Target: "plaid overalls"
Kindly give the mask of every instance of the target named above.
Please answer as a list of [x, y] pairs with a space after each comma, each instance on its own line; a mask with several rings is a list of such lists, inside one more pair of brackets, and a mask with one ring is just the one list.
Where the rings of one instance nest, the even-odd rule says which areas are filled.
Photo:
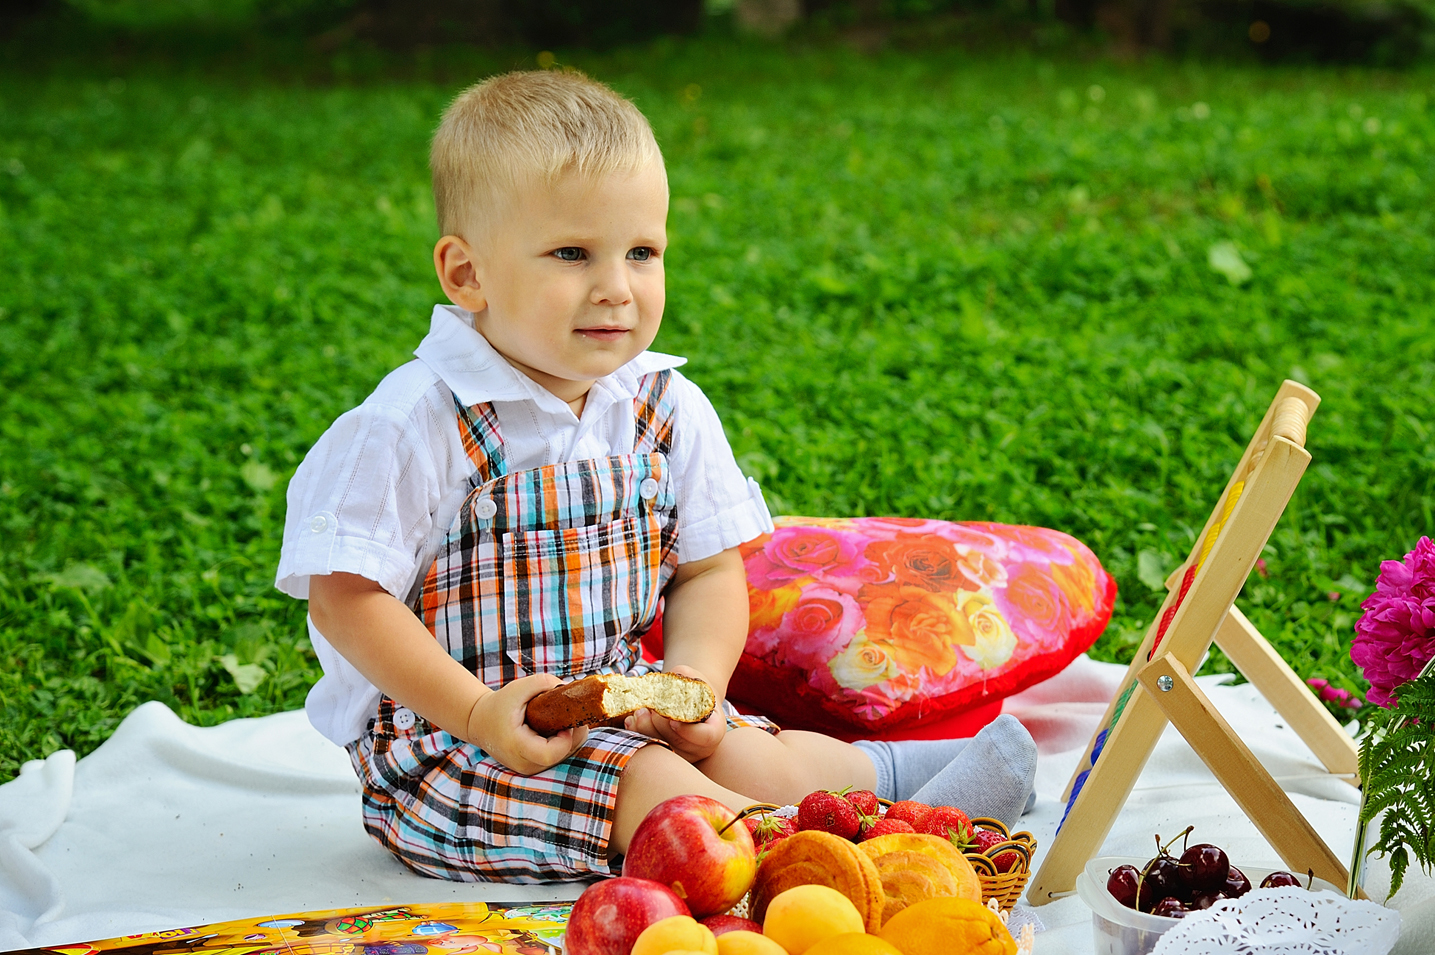
[[[427, 574], [413, 608], [452, 656], [494, 689], [520, 677], [543, 672], [568, 680], [596, 672], [642, 673], [640, 635], [656, 620], [661, 592], [676, 568], [676, 501], [666, 457], [672, 446], [674, 409], [667, 397], [670, 370], [643, 377], [634, 404], [636, 435], [633, 453], [507, 473], [498, 421], [491, 404], [455, 405], [463, 445], [475, 468], [471, 489]], [[623, 729], [592, 728], [584, 745], [565, 761], [530, 777], [514, 773], [472, 745], [434, 727], [384, 696], [366, 734], [347, 747], [363, 785], [364, 825], [371, 835], [417, 873], [454, 880], [532, 882], [609, 876], [608, 845], [619, 778], [630, 755], [654, 740]], [[729, 706], [729, 724], [775, 729], [769, 721], [737, 715]]]

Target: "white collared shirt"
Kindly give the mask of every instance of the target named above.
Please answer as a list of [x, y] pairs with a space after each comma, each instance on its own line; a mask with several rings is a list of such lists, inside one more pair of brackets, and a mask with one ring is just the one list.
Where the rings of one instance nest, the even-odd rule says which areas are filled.
[[[453, 405], [454, 395], [467, 406], [490, 401], [498, 417], [508, 472], [632, 452], [635, 436], [633, 402], [641, 376], [685, 364], [685, 359], [648, 351], [592, 385], [580, 420], [566, 403], [512, 367], [474, 328], [471, 313], [442, 304], [434, 309], [430, 330], [415, 352], [417, 359], [391, 372], [361, 405], [341, 416], [310, 450], [288, 486], [285, 531], [275, 585], [286, 594], [307, 600], [310, 575], [348, 572], [374, 580], [400, 600], [410, 602], [468, 492], [475, 469], [464, 450]], [[673, 446], [668, 458], [677, 499], [679, 561], [704, 559], [772, 530], [771, 520], [757, 484], [741, 475], [714, 409], [698, 388], [676, 371], [668, 392], [676, 410]], [[310, 692], [305, 710], [321, 734], [342, 745], [362, 735], [380, 693], [329, 645], [309, 620], [309, 633], [325, 674]]]

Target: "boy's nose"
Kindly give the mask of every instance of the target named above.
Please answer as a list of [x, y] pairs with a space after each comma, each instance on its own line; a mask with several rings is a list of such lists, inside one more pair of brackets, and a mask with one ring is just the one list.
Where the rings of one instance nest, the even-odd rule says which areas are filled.
[[590, 296], [591, 303], [597, 305], [621, 306], [629, 304], [632, 299], [631, 288], [625, 268], [621, 265], [603, 269], [595, 275], [595, 281]]

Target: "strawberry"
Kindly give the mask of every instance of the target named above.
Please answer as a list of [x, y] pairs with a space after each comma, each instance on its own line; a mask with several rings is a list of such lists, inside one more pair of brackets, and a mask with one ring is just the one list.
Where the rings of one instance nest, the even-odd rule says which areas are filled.
[[1007, 872], [1018, 862], [1020, 857], [1016, 852], [1010, 851], [1001, 852], [992, 857], [990, 849], [1009, 840], [998, 831], [983, 829], [976, 829], [972, 837], [970, 851], [986, 855], [991, 858], [998, 872]]
[[761, 852], [797, 831], [792, 819], [778, 816], [769, 813], [744, 817], [743, 822], [750, 831], [756, 851]]
[[918, 831], [950, 839], [954, 832], [959, 838], [966, 837], [972, 828], [969, 817], [960, 809], [942, 806], [934, 808], [926, 826]]
[[971, 852], [984, 853], [989, 849], [998, 844], [1007, 840], [1001, 833], [993, 830], [977, 828], [974, 833], [971, 840]]
[[946, 831], [946, 839], [962, 853], [981, 853], [981, 849], [977, 844], [975, 836], [975, 827], [956, 830], [949, 827]]
[[827, 832], [851, 840], [858, 834], [860, 826], [859, 815], [856, 808], [846, 799], [835, 793], [827, 791], [816, 791], [804, 797], [798, 805], [797, 829], [802, 830], [817, 830]]
[[866, 790], [854, 790], [844, 794], [845, 798], [854, 805], [860, 815], [870, 817], [881, 817], [881, 808], [877, 797], [873, 792]]
[[884, 819], [904, 821], [913, 826], [914, 832], [925, 832], [927, 823], [930, 819], [933, 811], [932, 807], [925, 804], [909, 800], [903, 800], [894, 803], [885, 814]]
[[1020, 860], [1020, 856], [1015, 852], [1009, 851], [999, 853], [993, 859], [993, 863], [998, 872], [1009, 872]]
[[858, 841], [863, 841], [885, 835], [899, 833], [912, 833], [916, 831], [908, 822], [898, 819], [888, 819], [884, 818], [867, 827], [862, 833]]

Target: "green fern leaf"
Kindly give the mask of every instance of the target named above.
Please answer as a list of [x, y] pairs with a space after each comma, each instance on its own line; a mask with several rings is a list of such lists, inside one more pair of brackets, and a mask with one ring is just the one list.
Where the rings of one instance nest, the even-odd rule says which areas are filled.
[[1366, 851], [1389, 859], [1392, 895], [1399, 891], [1410, 863], [1411, 854], [1427, 874], [1435, 863], [1435, 733], [1435, 673], [1426, 673], [1396, 689], [1397, 704], [1393, 709], [1377, 713], [1371, 719], [1359, 752], [1359, 768], [1365, 791], [1358, 822], [1362, 826], [1378, 816], [1382, 817], [1378, 841]]

